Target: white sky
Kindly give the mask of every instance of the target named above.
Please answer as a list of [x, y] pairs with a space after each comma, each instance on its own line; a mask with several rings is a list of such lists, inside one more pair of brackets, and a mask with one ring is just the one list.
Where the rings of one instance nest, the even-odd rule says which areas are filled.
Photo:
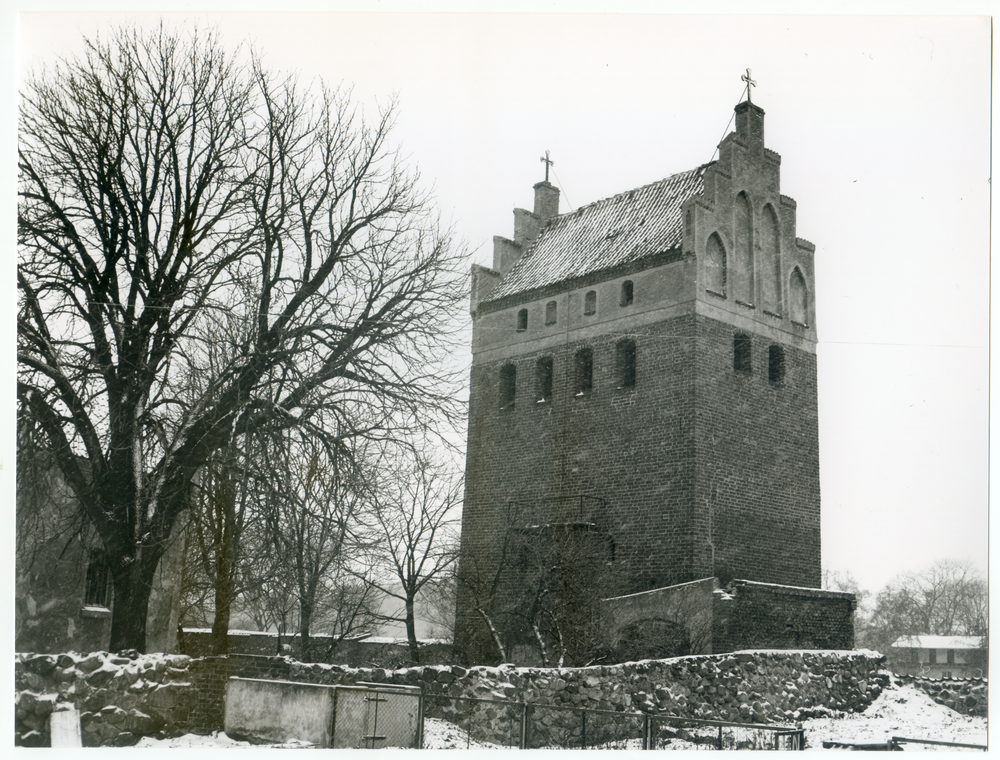
[[[849, 571], [873, 592], [895, 575], [942, 558], [969, 558], [985, 570], [988, 553], [988, 444], [990, 192], [990, 22], [986, 17], [758, 16], [686, 16], [651, 14], [367, 14], [239, 13], [231, 9], [222, 14], [186, 13], [166, 16], [168, 23], [214, 25], [233, 43], [253, 41], [273, 68], [299, 70], [304, 80], [354, 83], [356, 100], [370, 105], [397, 92], [400, 106], [396, 136], [436, 193], [442, 212], [471, 249], [470, 263], [491, 264], [493, 234], [512, 235], [514, 206], [532, 207], [532, 185], [544, 176], [539, 156], [550, 149], [565, 211], [709, 161], [740, 97], [747, 66], [757, 83], [752, 100], [766, 110], [766, 145], [782, 155], [782, 192], [798, 201], [798, 235], [815, 243], [824, 568]], [[79, 38], [131, 17], [149, 23], [160, 17], [110, 14], [26, 13], [19, 18], [17, 62], [31, 66], [79, 48]], [[582, 7], [608, 10], [607, 2]]]

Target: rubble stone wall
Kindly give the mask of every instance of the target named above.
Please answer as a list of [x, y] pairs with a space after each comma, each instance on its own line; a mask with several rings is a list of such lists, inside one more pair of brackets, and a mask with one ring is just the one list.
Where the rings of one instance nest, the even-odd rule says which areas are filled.
[[141, 656], [136, 659], [98, 652], [89, 654], [19, 654], [15, 660], [15, 744], [23, 746], [49, 746], [49, 716], [54, 710], [76, 708], [80, 713], [81, 735], [84, 746], [130, 746], [141, 737], [171, 731], [188, 723], [192, 709], [191, 659], [180, 655]]
[[[15, 744], [41, 746], [48, 744], [48, 715], [61, 706], [74, 706], [80, 711], [84, 746], [131, 745], [144, 735], [174, 735], [187, 732], [206, 733], [223, 728], [225, 687], [230, 676], [277, 679], [324, 684], [353, 684], [359, 681], [424, 686], [426, 715], [453, 719], [469, 712], [469, 703], [456, 700], [469, 697], [541, 706], [582, 708], [759, 723], [785, 722], [842, 711], [862, 712], [890, 681], [881, 654], [864, 651], [771, 651], [696, 656], [570, 669], [495, 667], [425, 666], [397, 670], [300, 663], [289, 658], [239, 655], [193, 659], [183, 656], [148, 655], [136, 659], [108, 654], [17, 655], [15, 663], [16, 713]], [[507, 711], [484, 703], [483, 714], [492, 709], [499, 725], [478, 721], [484, 740], [509, 734]], [[559, 711], [568, 722], [577, 723], [570, 710]], [[561, 728], [551, 720], [553, 736]]]
[[983, 678], [967, 679], [935, 679], [909, 675], [911, 676], [896, 676], [901, 682], [912, 684], [926, 693], [936, 702], [944, 705], [962, 714], [980, 717], [988, 716], [988, 680]]

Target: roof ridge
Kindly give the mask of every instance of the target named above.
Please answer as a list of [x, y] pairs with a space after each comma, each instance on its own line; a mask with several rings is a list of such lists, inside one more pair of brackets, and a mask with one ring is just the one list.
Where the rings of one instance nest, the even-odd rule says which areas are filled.
[[709, 167], [718, 161], [710, 161], [697, 167], [672, 174], [658, 180], [636, 187], [621, 191], [581, 206], [575, 210], [551, 217], [546, 222], [546, 226], [555, 220], [579, 214], [583, 210], [591, 208], [625, 195], [656, 186], [683, 176], [696, 176], [699, 172], [703, 173]]

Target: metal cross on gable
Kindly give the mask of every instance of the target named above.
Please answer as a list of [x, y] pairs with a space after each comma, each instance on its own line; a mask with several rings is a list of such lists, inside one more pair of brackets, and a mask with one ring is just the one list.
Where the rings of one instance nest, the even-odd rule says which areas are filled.
[[747, 67], [745, 75], [741, 77], [741, 80], [747, 83], [747, 101], [752, 103], [751, 94], [751, 87], [756, 85], [756, 81], [751, 78], [751, 70]]
[[545, 152], [545, 156], [540, 158], [540, 161], [546, 163], [545, 172], [545, 182], [549, 182], [549, 170], [550, 166], [554, 164], [554, 160], [549, 158], [549, 152], [547, 149]]

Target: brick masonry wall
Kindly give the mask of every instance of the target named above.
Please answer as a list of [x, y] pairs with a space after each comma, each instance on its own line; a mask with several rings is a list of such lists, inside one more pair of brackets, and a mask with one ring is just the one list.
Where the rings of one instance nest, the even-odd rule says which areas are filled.
[[781, 587], [735, 580], [724, 592], [714, 595], [712, 637], [713, 651], [729, 651], [760, 647], [799, 649], [851, 649], [854, 644], [853, 612], [856, 604], [852, 594], [813, 589]]
[[[820, 502], [816, 355], [747, 331], [751, 341], [751, 373], [734, 372], [733, 364], [735, 326], [699, 316], [697, 326], [696, 431], [697, 491], [695, 499], [699, 536], [711, 535], [702, 566], [705, 576], [717, 575], [724, 584], [732, 578], [819, 588], [821, 577], [820, 554]], [[768, 375], [769, 346], [782, 346], [786, 373], [780, 382], [771, 382]]]
[[[319, 654], [324, 654], [331, 642], [331, 636], [314, 634], [311, 638], [313, 656], [321, 661], [383, 667], [395, 667], [410, 663], [409, 648], [405, 641], [394, 641], [365, 639], [341, 641], [327, 657], [319, 658]], [[301, 653], [298, 635], [278, 637], [277, 633], [244, 631], [236, 632], [230, 631], [228, 638], [228, 649], [230, 654], [270, 656], [280, 655], [299, 658]], [[193, 657], [202, 657], [211, 655], [211, 632], [203, 629], [183, 629], [180, 639], [180, 653]], [[450, 660], [452, 647], [450, 643], [430, 642], [419, 642], [422, 661], [446, 662]]]
[[[586, 517], [609, 531], [615, 545], [615, 586], [601, 590], [605, 596], [633, 593], [717, 575], [724, 583], [734, 577], [799, 586], [820, 585], [820, 513], [815, 354], [784, 344], [785, 376], [779, 383], [768, 380], [768, 348], [774, 341], [752, 333], [752, 371], [745, 375], [733, 369], [734, 326], [701, 315], [687, 314], [660, 322], [489, 363], [474, 365], [472, 373], [466, 496], [463, 517], [463, 576], [472, 562], [488, 567], [494, 562], [505, 526], [507, 502], [537, 503], [541, 498], [586, 494], [607, 500], [607, 509]], [[456, 642], [473, 662], [490, 661], [492, 650], [464, 592], [460, 590]], [[619, 389], [616, 372], [615, 343], [625, 335], [636, 342], [636, 388]], [[580, 347], [594, 350], [594, 387], [589, 397], [574, 396], [574, 355]], [[552, 401], [536, 402], [535, 365], [541, 356], [552, 356], [554, 375]], [[499, 371], [508, 362], [517, 367], [514, 408], [499, 409]], [[565, 520], [565, 516], [541, 512], [517, 516], [520, 525]]]
[[[503, 360], [472, 367], [466, 497], [463, 512], [463, 564], [471, 556], [484, 566], [494, 562], [506, 521], [505, 508], [510, 500], [536, 505], [541, 498], [587, 495], [607, 500], [607, 509], [584, 516], [607, 529], [614, 540], [619, 586], [608, 590], [608, 596], [691, 580], [691, 509], [694, 491], [694, 403], [692, 375], [694, 320], [690, 315], [639, 328], [628, 335], [636, 341], [636, 388], [618, 389], [614, 346], [620, 335], [610, 335], [564, 344], [550, 351], [527, 353], [512, 360], [518, 372], [514, 408], [499, 410], [498, 379]], [[578, 348], [593, 349], [593, 390], [587, 397], [575, 397], [574, 356]], [[553, 357], [553, 400], [538, 404], [535, 395], [535, 363], [540, 356]], [[518, 516], [519, 526], [575, 518], [539, 512]], [[466, 631], [473, 615], [460, 595], [457, 631]]]
[[353, 684], [360, 681], [421, 686], [428, 697], [428, 714], [446, 718], [458, 709], [454, 698], [475, 697], [544, 706], [554, 705], [747, 722], [783, 722], [836, 712], [862, 712], [890, 681], [881, 656], [870, 652], [795, 652], [763, 651], [654, 660], [611, 666], [555, 669], [500, 667], [427, 666], [398, 670], [360, 669], [336, 665], [299, 663], [288, 658], [239, 655], [191, 659], [181, 656], [139, 656], [136, 660], [100, 653], [85, 655], [17, 655], [15, 661], [15, 745], [47, 746], [48, 715], [69, 703], [80, 709], [85, 746], [126, 746], [146, 735], [175, 735], [187, 732], [208, 733], [223, 728], [225, 684], [231, 676], [327, 684]]

